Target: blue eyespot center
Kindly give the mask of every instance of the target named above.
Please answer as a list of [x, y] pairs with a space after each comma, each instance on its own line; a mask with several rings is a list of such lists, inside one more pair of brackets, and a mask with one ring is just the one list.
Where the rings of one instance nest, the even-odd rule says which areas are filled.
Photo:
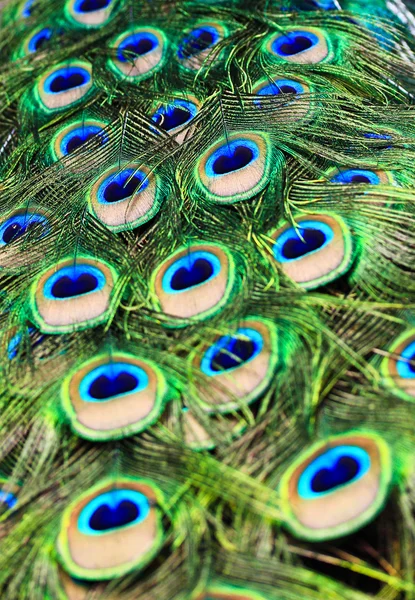
[[179, 107], [173, 107], [172, 111], [167, 111], [163, 114], [159, 114], [153, 119], [159, 127], [163, 128], [164, 130], [168, 131], [184, 124], [191, 118], [189, 111], [183, 108]]
[[317, 36], [313, 33], [304, 31], [293, 31], [278, 37], [272, 42], [272, 50], [277, 54], [284, 57], [287, 56], [292, 56], [305, 51], [318, 44], [319, 40]]
[[285, 258], [290, 260], [299, 258], [322, 247], [326, 240], [326, 238], [323, 232], [318, 229], [303, 229], [299, 230], [299, 233], [303, 239], [296, 237], [290, 238], [284, 243], [282, 251]]
[[120, 362], [110, 362], [95, 368], [85, 375], [80, 384], [79, 392], [83, 401], [92, 402], [108, 401], [120, 396], [141, 391], [147, 387], [149, 382], [148, 376], [144, 369], [135, 364]]
[[5, 244], [11, 243], [10, 242], [14, 239], [15, 239], [19, 237], [23, 234], [23, 226], [17, 223], [12, 223], [14, 224], [9, 225], [5, 230], [2, 237]]
[[73, 279], [66, 275], [58, 279], [52, 286], [52, 295], [56, 298], [68, 298], [84, 294], [95, 290], [98, 284], [97, 278], [93, 275], [89, 273], [84, 273]]
[[41, 215], [30, 213], [22, 213], [11, 217], [4, 223], [0, 227], [0, 247], [9, 244], [22, 236], [37, 229], [38, 229], [40, 237], [46, 233], [47, 227], [47, 219]]
[[[415, 339], [401, 352], [401, 356], [403, 360], [398, 360], [396, 365], [397, 369], [398, 375], [403, 378], [415, 378]], [[409, 361], [413, 361], [412, 365]]]
[[359, 183], [366, 184], [378, 185], [380, 183], [380, 179], [378, 175], [370, 170], [355, 169], [351, 169], [342, 171], [332, 178], [331, 182], [335, 183], [348, 184], [355, 184]]
[[150, 504], [145, 495], [133, 490], [123, 489], [115, 489], [115, 490], [104, 493], [91, 500], [81, 511], [78, 521], [79, 530], [84, 534], [97, 535], [124, 527], [137, 524], [145, 520], [149, 514], [150, 510]]
[[16, 333], [10, 340], [7, 347], [8, 355], [9, 360], [12, 360], [17, 354], [18, 347], [21, 341], [22, 337], [21, 333]]
[[203, 258], [199, 258], [193, 262], [190, 268], [180, 267], [174, 274], [171, 281], [171, 286], [173, 290], [180, 291], [200, 284], [210, 279], [213, 273], [213, 266], [209, 261]]
[[149, 184], [148, 179], [145, 173], [141, 171], [135, 171], [132, 169], [126, 169], [118, 173], [111, 175], [104, 180], [100, 186], [98, 192], [98, 201], [102, 203], [111, 203], [121, 201], [130, 197], [135, 193], [143, 191]]
[[[9, 361], [16, 357], [18, 350], [20, 344], [23, 338], [21, 333], [16, 333], [9, 341], [7, 347]], [[36, 340], [31, 340], [31, 347], [34, 348], [42, 342], [43, 336], [42, 336]], [[35, 330], [30, 327], [28, 329], [28, 333], [32, 335]]]
[[117, 47], [117, 60], [124, 62], [133, 60], [135, 56], [142, 56], [150, 52], [159, 45], [159, 40], [152, 32], [143, 32], [141, 33], [134, 33], [126, 37]]
[[182, 257], [173, 263], [166, 271], [162, 280], [162, 286], [165, 292], [172, 293], [179, 293], [197, 286], [202, 285], [217, 276], [221, 269], [220, 261], [214, 254], [203, 251], [194, 251]]
[[74, 6], [74, 11], [82, 13], [88, 13], [104, 9], [110, 4], [111, 0], [78, 0]]
[[206, 174], [210, 177], [225, 175], [242, 169], [249, 166], [253, 162], [258, 159], [260, 153], [258, 145], [253, 141], [246, 139], [232, 140], [228, 143], [224, 144], [213, 151], [206, 162], [205, 168]]
[[47, 77], [44, 84], [44, 88], [47, 93], [62, 93], [86, 84], [90, 81], [91, 77], [88, 71], [80, 67], [69, 66], [67, 67], [63, 67], [56, 70]]
[[96, 509], [90, 519], [89, 523], [91, 528], [96, 531], [104, 531], [120, 527], [127, 525], [136, 520], [139, 515], [139, 511], [136, 504], [128, 500], [125, 500], [120, 502], [117, 506], [113, 508], [106, 504], [102, 505]]
[[103, 289], [106, 281], [104, 275], [98, 268], [91, 265], [77, 265], [67, 266], [60, 269], [48, 278], [44, 286], [44, 293], [47, 298], [53, 300], [59, 300], [68, 299], [97, 291]]
[[298, 494], [305, 499], [311, 499], [335, 491], [339, 488], [355, 482], [365, 475], [370, 470], [371, 460], [369, 454], [363, 449], [356, 446], [336, 446], [319, 455], [308, 465], [300, 476], [298, 483]]
[[259, 332], [250, 328], [239, 328], [235, 334], [221, 337], [206, 351], [201, 361], [201, 370], [207, 375], [213, 376], [221, 373], [224, 371], [229, 371], [237, 368], [252, 360], [262, 351], [264, 344], [263, 338]]
[[185, 124], [193, 118], [196, 114], [197, 108], [193, 103], [181, 100], [177, 100], [167, 106], [159, 108], [152, 117], [152, 119], [158, 126], [166, 131], [172, 130]]
[[178, 50], [178, 55], [179, 59], [188, 59], [198, 54], [211, 47], [219, 41], [220, 36], [218, 32], [214, 27], [206, 26], [198, 28], [191, 31], [183, 41]]
[[106, 375], [101, 375], [94, 380], [89, 389], [89, 394], [94, 398], [99, 400], [103, 399], [105, 400], [114, 396], [130, 392], [137, 387], [137, 379], [131, 374], [127, 372], [120, 372], [113, 380]]
[[263, 96], [264, 95], [296, 94], [300, 94], [304, 92], [303, 86], [298, 82], [292, 80], [284, 79], [277, 79], [264, 86], [258, 90], [257, 95]]
[[64, 155], [71, 154], [81, 146], [96, 136], [96, 140], [99, 145], [105, 143], [105, 136], [97, 135], [103, 131], [101, 127], [92, 125], [88, 125], [86, 126], [81, 126], [71, 131], [63, 137], [61, 145], [61, 150]]
[[370, 183], [370, 181], [368, 177], [364, 175], [354, 175], [353, 177], [352, 175], [351, 181], [354, 183]]
[[276, 240], [273, 249], [274, 257], [280, 262], [287, 262], [300, 259], [305, 256], [318, 251], [322, 249], [330, 243], [334, 237], [334, 233], [330, 226], [322, 222], [314, 221], [301, 221], [301, 226], [298, 230], [293, 227], [285, 230]]
[[28, 18], [31, 14], [31, 9], [34, 2], [34, 0], [27, 0], [25, 3], [21, 13], [24, 18]]
[[211, 369], [214, 371], [228, 370], [234, 368], [247, 361], [252, 357], [255, 352], [255, 345], [253, 341], [248, 339], [238, 339], [232, 338], [225, 351], [220, 349], [212, 360], [211, 365]]
[[17, 499], [14, 494], [0, 490], [0, 504], [7, 507], [7, 508], [11, 509], [16, 505], [17, 501]]
[[352, 457], [345, 455], [339, 458], [333, 467], [320, 469], [313, 477], [311, 481], [311, 490], [318, 493], [329, 491], [334, 488], [347, 483], [353, 480], [359, 472], [359, 463]]
[[37, 51], [42, 48], [47, 41], [51, 39], [52, 35], [52, 30], [48, 28], [44, 28], [33, 36], [30, 40], [28, 44], [28, 50], [32, 53]]
[[238, 170], [246, 166], [252, 161], [254, 156], [252, 150], [248, 147], [239, 144], [229, 155], [223, 154], [216, 159], [213, 164], [213, 170], [215, 174], [219, 175]]
[[291, 85], [281, 85], [280, 88], [280, 93], [288, 93], [290, 94], [295, 93], [293, 94], [297, 93], [297, 91], [295, 87]]

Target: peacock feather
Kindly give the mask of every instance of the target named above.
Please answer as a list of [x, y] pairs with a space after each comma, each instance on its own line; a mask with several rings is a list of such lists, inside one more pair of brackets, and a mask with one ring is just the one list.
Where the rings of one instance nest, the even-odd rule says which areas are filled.
[[411, 600], [415, 599], [415, 7], [411, 0], [3, 0], [0, 9], [0, 598], [7, 600]]

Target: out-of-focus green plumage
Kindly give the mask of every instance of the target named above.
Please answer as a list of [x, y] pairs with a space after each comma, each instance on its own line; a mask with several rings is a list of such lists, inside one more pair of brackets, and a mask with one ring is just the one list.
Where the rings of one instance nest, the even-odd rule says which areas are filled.
[[183, 2], [172, 0], [36, 0], [0, 3], [0, 598], [15, 600], [159, 599], [166, 600], [369, 600], [409, 600], [415, 597], [415, 401], [414, 44], [415, 19], [411, 3], [315, 0]]

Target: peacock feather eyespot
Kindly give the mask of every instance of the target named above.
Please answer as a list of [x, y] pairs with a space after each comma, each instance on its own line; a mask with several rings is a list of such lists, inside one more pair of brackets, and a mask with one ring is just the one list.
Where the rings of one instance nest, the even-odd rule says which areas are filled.
[[44, 73], [36, 85], [35, 90], [35, 94], [41, 106], [44, 110], [51, 111], [68, 108], [75, 105], [85, 97], [91, 90], [93, 84], [92, 69], [91, 64], [85, 61], [77, 61], [73, 60], [66, 63], [61, 63]]
[[11, 336], [7, 343], [7, 351], [8, 359], [11, 360], [17, 356], [19, 346], [21, 342], [22, 338], [22, 334], [20, 333], [15, 333], [15, 334]]
[[69, 0], [65, 6], [65, 12], [67, 17], [75, 23], [89, 27], [99, 27], [107, 23], [111, 16], [112, 11], [116, 0]]
[[[82, 146], [92, 140], [98, 145], [104, 145], [109, 141], [109, 137], [105, 129], [108, 124], [102, 121], [89, 119], [83, 120], [79, 119], [59, 129], [52, 139], [51, 146], [52, 153], [55, 160], [59, 159], [72, 154]], [[94, 143], [94, 150], [96, 149]]]
[[115, 74], [130, 81], [140, 81], [144, 78], [149, 76], [162, 67], [165, 56], [165, 49], [167, 42], [165, 35], [161, 30], [147, 27], [131, 28], [119, 36], [110, 44], [115, 56], [109, 59], [109, 66]]
[[121, 576], [146, 565], [156, 556], [163, 542], [163, 533], [160, 514], [156, 506], [161, 496], [160, 490], [150, 481], [127, 478], [113, 478], [100, 483], [83, 494], [67, 507], [63, 515], [57, 542], [57, 551], [63, 567], [73, 577], [88, 580], [106, 580]]
[[197, 114], [200, 106], [199, 101], [194, 97], [186, 95], [186, 98], [174, 98], [171, 102], [160, 104], [153, 113], [151, 118], [157, 125], [161, 129], [174, 138], [176, 142], [181, 143], [186, 139], [190, 138], [192, 134], [191, 122]]
[[333, 168], [328, 171], [327, 176], [331, 182], [345, 185], [349, 184], [391, 185], [395, 182], [391, 174], [387, 172], [379, 170], [361, 169], [343, 169]]
[[46, 46], [48, 41], [53, 37], [53, 30], [49, 27], [42, 27], [37, 29], [24, 41], [20, 55], [25, 55], [32, 54], [41, 50]]
[[306, 289], [313, 289], [329, 283], [342, 275], [349, 269], [352, 259], [352, 240], [350, 232], [346, 224], [340, 217], [326, 214], [296, 216], [296, 227], [285, 221], [270, 237], [275, 240], [272, 248], [273, 256], [287, 276]]
[[149, 168], [136, 164], [129, 164], [128, 167], [121, 168], [117, 165], [108, 169], [95, 181], [89, 192], [88, 199], [91, 212], [114, 233], [135, 228], [151, 220], [159, 211], [161, 203], [161, 197], [159, 179]]
[[122, 438], [143, 431], [157, 421], [163, 409], [167, 391], [164, 375], [152, 362], [124, 353], [117, 353], [113, 355], [100, 355], [84, 363], [68, 375], [63, 382], [61, 393], [62, 405], [70, 421], [72, 429], [81, 437], [95, 441], [104, 441]]
[[42, 245], [37, 243], [43, 238], [48, 235], [51, 229], [47, 216], [38, 210], [23, 208], [15, 211], [5, 220], [0, 224], [0, 267], [15, 268], [35, 262], [39, 259], [42, 252]]
[[214, 202], [225, 204], [229, 204], [248, 199], [260, 192], [268, 183], [272, 165], [272, 149], [270, 141], [266, 134], [254, 133], [239, 133], [230, 135], [212, 145], [203, 155], [196, 166], [195, 173], [196, 179], [207, 198]]
[[33, 317], [39, 329], [43, 332], [56, 334], [95, 326], [105, 321], [109, 313], [111, 293], [117, 276], [113, 268], [103, 261], [90, 258], [77, 256], [76, 259], [70, 258], [59, 262], [40, 274], [32, 285], [31, 294], [31, 306]]
[[32, 9], [33, 3], [34, 5], [34, 0], [26, 0], [22, 3], [22, 7], [20, 13], [23, 18], [27, 18], [31, 16]]
[[[311, 102], [308, 97], [311, 91], [310, 87], [305, 81], [298, 78], [283, 78], [279, 75], [272, 78], [263, 78], [254, 85], [252, 92], [261, 99], [255, 99], [254, 104], [259, 108], [265, 108], [272, 111], [272, 118], [276, 119], [280, 118], [285, 121], [289, 121], [302, 119], [309, 113], [311, 106]], [[274, 102], [276, 97], [279, 103]], [[286, 110], [289, 105], [290, 111]]]
[[235, 264], [232, 256], [226, 248], [217, 244], [209, 244], [195, 243], [188, 247], [179, 249], [157, 267], [153, 273], [150, 284], [157, 308], [167, 315], [176, 318], [202, 320], [211, 316], [220, 310], [227, 302], [233, 290], [235, 279]]
[[3, 491], [0, 487], [0, 510], [9, 510], [15, 507], [17, 503], [17, 499], [15, 495], [10, 492]]
[[415, 401], [415, 329], [404, 333], [397, 338], [388, 349], [391, 355], [382, 360], [381, 371], [386, 380], [396, 391], [403, 399]]
[[39, 213], [23, 210], [21, 209], [7, 218], [7, 220], [0, 224], [0, 248], [5, 247], [23, 236], [36, 229], [40, 237], [42, 237], [48, 233], [50, 229], [46, 216]]
[[282, 60], [294, 63], [307, 64], [317, 64], [323, 61], [331, 58], [331, 54], [329, 42], [322, 30], [315, 28], [290, 28], [282, 33], [280, 32], [271, 35], [265, 42], [265, 47], [269, 54]]
[[42, 336], [36, 340], [31, 340], [35, 330], [33, 327], [28, 327], [23, 330], [16, 326], [12, 326], [7, 332], [3, 332], [3, 342], [1, 350], [3, 353], [3, 348], [7, 354], [9, 361], [12, 361], [18, 355], [21, 350], [22, 342], [26, 336], [29, 336], [31, 348], [35, 348], [42, 340]]
[[333, 437], [318, 443], [298, 457], [285, 473], [280, 483], [280, 492], [282, 500], [285, 526], [297, 537], [312, 541], [322, 541], [347, 535], [367, 524], [384, 506], [388, 493], [392, 477], [392, 465], [390, 451], [386, 442], [377, 434], [356, 432]]
[[198, 70], [204, 66], [209, 66], [216, 57], [215, 46], [227, 36], [227, 30], [223, 24], [216, 22], [207, 21], [198, 23], [195, 27], [186, 32], [177, 49], [177, 57], [181, 65], [187, 69], [192, 70]]
[[274, 375], [277, 362], [277, 335], [275, 325], [270, 321], [256, 317], [252, 317], [238, 323], [235, 333], [217, 337], [216, 341], [210, 345], [205, 345], [203, 349], [198, 348], [191, 358], [194, 369], [211, 378], [211, 382], [206, 385], [206, 379], [196, 380], [195, 384], [198, 393], [202, 400], [204, 409], [208, 412], [219, 412], [224, 413], [237, 409], [243, 404], [248, 404], [256, 400], [268, 387]]
[[18, 486], [14, 485], [10, 485], [9, 481], [3, 477], [0, 477], [0, 514], [16, 507], [18, 500], [16, 494], [17, 494]]

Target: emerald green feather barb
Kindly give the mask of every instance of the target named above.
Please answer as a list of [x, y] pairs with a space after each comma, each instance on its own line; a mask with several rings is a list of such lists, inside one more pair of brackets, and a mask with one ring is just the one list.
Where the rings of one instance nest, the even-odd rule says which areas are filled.
[[2, 0], [0, 7], [0, 596], [1, 600], [411, 600], [415, 599], [415, 6], [411, 0]]

